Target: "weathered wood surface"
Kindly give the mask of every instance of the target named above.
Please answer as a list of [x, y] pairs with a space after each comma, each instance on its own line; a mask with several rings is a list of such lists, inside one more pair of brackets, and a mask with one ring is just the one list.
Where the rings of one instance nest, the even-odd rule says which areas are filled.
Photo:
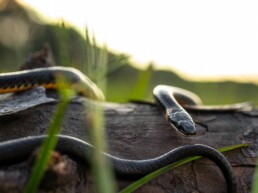
[[[173, 129], [169, 125], [162, 115], [160, 111], [154, 104], [144, 103], [134, 103], [120, 104], [104, 103], [105, 116], [106, 120], [106, 137], [110, 154], [120, 157], [134, 159], [145, 159], [158, 156], [176, 147], [187, 144], [206, 144], [216, 148], [243, 143], [252, 143], [251, 147], [232, 151], [225, 154], [231, 163], [237, 177], [239, 193], [246, 193], [250, 192], [255, 165], [257, 148], [258, 110], [236, 111], [207, 111], [191, 110], [190, 113], [197, 125], [197, 135], [193, 137], [184, 137], [180, 135]], [[169, 172], [153, 180], [136, 191], [138, 193], [169, 193], [173, 192], [180, 193], [209, 193], [219, 193], [226, 192], [225, 181], [219, 169], [211, 162], [205, 159], [190, 163]], [[0, 141], [4, 141], [16, 138], [24, 137], [30, 135], [41, 135], [45, 133], [52, 115], [58, 102], [57, 100], [52, 100], [45, 102], [40, 102], [20, 111], [16, 109], [12, 113], [12, 107], [4, 107], [6, 103], [14, 107], [18, 104], [13, 102], [15, 97], [24, 97], [27, 93], [22, 93], [17, 96], [8, 96], [0, 101], [1, 108], [7, 108], [6, 114], [0, 115]], [[53, 192], [48, 189], [56, 188], [54, 192], [93, 192], [93, 181], [89, 174], [88, 169], [66, 156], [59, 158], [53, 157], [58, 160], [53, 165], [65, 162], [69, 172], [66, 176], [62, 174], [62, 168], [49, 166], [51, 171], [55, 171], [58, 177], [49, 176], [44, 179], [60, 179], [49, 186], [46, 181], [43, 183], [41, 192]], [[87, 120], [87, 112], [81, 103], [84, 99], [77, 96], [70, 104], [66, 115], [63, 122], [62, 134], [74, 136], [83, 140], [90, 142], [89, 133], [91, 129], [85, 120]], [[0, 192], [20, 192], [26, 182], [32, 164], [31, 159], [22, 161], [18, 164], [6, 166], [0, 166]], [[118, 179], [118, 185], [119, 189], [123, 188], [133, 181]], [[16, 102], [22, 106], [22, 103], [29, 102], [25, 100]], [[50, 93], [46, 100], [55, 96]]]

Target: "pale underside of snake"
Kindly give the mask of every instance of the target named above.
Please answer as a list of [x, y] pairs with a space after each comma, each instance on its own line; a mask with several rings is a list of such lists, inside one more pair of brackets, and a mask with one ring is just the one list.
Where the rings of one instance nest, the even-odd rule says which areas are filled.
[[[92, 99], [101, 101], [105, 98], [101, 91], [92, 81], [79, 71], [73, 68], [61, 67], [51, 67], [0, 74], [0, 93], [16, 92], [30, 89], [34, 87], [41, 86], [52, 89], [57, 87], [57, 77], [64, 77], [69, 83], [71, 87], [81, 94]], [[112, 163], [113, 167], [117, 174], [127, 176], [143, 176], [162, 167], [188, 157], [193, 156], [203, 156], [213, 161], [222, 171], [226, 180], [228, 192], [236, 192], [236, 179], [229, 162], [222, 154], [213, 148], [203, 145], [187, 145], [172, 150], [156, 158], [144, 160], [137, 160], [121, 159], [108, 154], [104, 153]], [[189, 91], [165, 85], [158, 85], [153, 91], [156, 102], [161, 108], [165, 114], [167, 119], [174, 128], [181, 134], [190, 136], [196, 134], [196, 129], [195, 124], [192, 118], [180, 104], [191, 105], [193, 106], [201, 103], [199, 97]], [[28, 156], [34, 149], [40, 145], [42, 141], [47, 136], [29, 136], [24, 138], [16, 139], [0, 143], [0, 149], [1, 155], [0, 160], [0, 164], [4, 164]], [[59, 151], [83, 160], [86, 164], [94, 148], [90, 144], [72, 137], [59, 135], [56, 149]]]

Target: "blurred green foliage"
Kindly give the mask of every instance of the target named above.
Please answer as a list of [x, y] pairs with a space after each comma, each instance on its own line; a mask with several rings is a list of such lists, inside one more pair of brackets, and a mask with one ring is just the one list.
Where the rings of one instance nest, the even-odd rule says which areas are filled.
[[59, 80], [59, 87], [58, 89], [61, 100], [57, 107], [57, 108], [50, 124], [48, 131], [48, 137], [44, 140], [42, 145], [37, 155], [38, 155], [36, 161], [32, 170], [31, 176], [25, 188], [24, 193], [33, 193], [37, 192], [38, 188], [50, 162], [53, 149], [55, 149], [57, 142], [58, 138], [57, 135], [59, 134], [62, 124], [63, 117], [65, 116], [65, 111], [70, 101], [75, 94], [75, 92], [69, 88], [65, 81], [63, 80]]
[[[152, 89], [159, 84], [166, 84], [180, 87], [191, 90], [199, 95], [203, 100], [205, 104], [224, 104], [248, 101], [254, 101], [257, 105], [258, 101], [258, 86], [252, 83], [240, 83], [231, 81], [217, 82], [203, 82], [189, 81], [184, 79], [172, 71], [158, 70], [154, 70], [150, 67], [145, 70], [140, 70], [133, 67], [127, 55], [114, 53], [108, 51], [105, 56], [103, 50], [107, 50], [107, 46], [98, 46], [93, 36], [92, 42], [96, 48], [90, 51], [89, 40], [92, 36], [86, 29], [84, 35], [62, 22], [58, 24], [52, 24], [44, 22], [35, 11], [25, 8], [18, 4], [13, 0], [2, 0], [0, 6], [0, 72], [14, 71], [19, 69], [22, 63], [28, 58], [29, 54], [41, 49], [46, 42], [50, 44], [55, 60], [56, 64], [64, 66], [72, 66], [81, 70], [102, 87], [106, 92], [106, 100], [114, 102], [126, 102], [131, 99], [144, 100], [152, 101]], [[101, 68], [97, 65], [104, 56], [107, 62], [106, 66]], [[98, 79], [93, 75], [96, 71], [101, 74]], [[89, 64], [93, 64], [94, 68], [88, 68]], [[101, 58], [97, 57], [102, 54]]]
[[[106, 100], [116, 102], [126, 102], [131, 99], [152, 101], [152, 89], [159, 84], [166, 84], [181, 87], [192, 91], [200, 95], [204, 102], [208, 104], [222, 104], [239, 102], [253, 100], [257, 105], [258, 101], [258, 89], [257, 85], [250, 83], [239, 83], [230, 81], [222, 82], [201, 82], [187, 81], [172, 71], [154, 70], [152, 64], [145, 70], [138, 70], [132, 66], [127, 55], [108, 52], [106, 46], [98, 46], [95, 39], [86, 28], [84, 36], [63, 21], [58, 24], [52, 24], [42, 21], [35, 11], [22, 7], [13, 0], [2, 0], [0, 3], [0, 72], [14, 71], [19, 69], [29, 55], [27, 54], [40, 50], [45, 43], [49, 43], [52, 49], [56, 64], [64, 66], [71, 66], [79, 69], [87, 75], [104, 90], [106, 90]], [[101, 124], [94, 127], [104, 130], [103, 121], [99, 120], [102, 116], [97, 115], [92, 118], [96, 118], [95, 123]], [[102, 137], [96, 140], [95, 147], [104, 145], [96, 142], [102, 142], [103, 137], [99, 132], [93, 135]], [[103, 192], [107, 191], [106, 184], [99, 186], [100, 190], [104, 188]], [[56, 124], [60, 124], [63, 110], [62, 110]], [[60, 126], [52, 126], [58, 129]], [[115, 188], [110, 185], [110, 189]], [[94, 172], [98, 175], [98, 172]]]

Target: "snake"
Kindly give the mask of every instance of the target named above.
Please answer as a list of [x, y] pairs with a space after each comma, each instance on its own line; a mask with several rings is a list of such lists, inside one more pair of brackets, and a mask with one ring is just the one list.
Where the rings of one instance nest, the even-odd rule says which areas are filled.
[[153, 93], [156, 102], [161, 109], [164, 113], [166, 118], [172, 127], [181, 134], [187, 136], [196, 134], [196, 127], [194, 122], [192, 118], [188, 113], [182, 106], [183, 105], [187, 105], [192, 106], [199, 105], [202, 103], [200, 98], [195, 94], [189, 91], [184, 89], [166, 85], [159, 85], [154, 88]]
[[[163, 167], [189, 157], [194, 156], [201, 156], [209, 159], [215, 163], [220, 169], [224, 175], [227, 186], [227, 192], [231, 193], [236, 192], [237, 187], [236, 178], [230, 164], [223, 154], [217, 150], [209, 146], [200, 144], [186, 145], [178, 147], [160, 156], [149, 159], [137, 160], [125, 159], [113, 156], [107, 153], [103, 152], [110, 161], [115, 171], [118, 175], [136, 177], [143, 176]], [[69, 67], [54, 66], [56, 67], [39, 68], [14, 72], [4, 73], [0, 73], [0, 94], [23, 91], [36, 87], [42, 86], [48, 89], [56, 89], [58, 84], [58, 78], [63, 77], [75, 91], [91, 99], [103, 101], [105, 96], [102, 92], [90, 79], [77, 69]], [[200, 103], [200, 99], [194, 94], [189, 91], [174, 87], [165, 85], [158, 85], [153, 90], [154, 96], [157, 103], [165, 113], [167, 119], [174, 128], [183, 135], [196, 135], [196, 130], [195, 125], [193, 120], [180, 104], [196, 105]], [[8, 164], [26, 157], [36, 148], [41, 145], [42, 142], [48, 135], [41, 135], [39, 136], [31, 136], [5, 141], [0, 143], [0, 150], [1, 154], [0, 161], [0, 165]], [[72, 156], [81, 160], [87, 165], [94, 149], [92, 145], [79, 139], [61, 134], [57, 136], [58, 141], [55, 149], [61, 152]]]

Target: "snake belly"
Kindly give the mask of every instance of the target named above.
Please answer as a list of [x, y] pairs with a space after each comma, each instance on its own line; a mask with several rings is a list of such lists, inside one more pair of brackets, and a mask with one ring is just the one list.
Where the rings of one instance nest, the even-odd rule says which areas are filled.
[[69, 84], [72, 89], [88, 98], [96, 100], [104, 100], [104, 96], [101, 90], [86, 76], [81, 72], [75, 68], [67, 67], [55, 66], [57, 67], [40, 68], [18, 71], [19, 72], [0, 73], [0, 94], [27, 90], [32, 88], [40, 86], [44, 87], [48, 89], [56, 89], [58, 85], [58, 78], [62, 78]]
[[[143, 160], [135, 160], [123, 159], [104, 153], [111, 162], [114, 169], [118, 175], [137, 177], [143, 176], [162, 167], [191, 156], [202, 156], [207, 158], [214, 162], [222, 171], [226, 181], [228, 193], [232, 193], [236, 191], [236, 179], [229, 162], [222, 154], [213, 148], [205, 145], [186, 145], [172, 150], [156, 158]], [[104, 96], [100, 89], [89, 79], [79, 71], [73, 68], [61, 67], [51, 67], [0, 74], [0, 93], [16, 92], [29, 89], [38, 86], [42, 86], [46, 88], [57, 88], [57, 77], [62, 76], [70, 83], [70, 86], [78, 92], [89, 98], [97, 100], [103, 100]], [[166, 113], [167, 118], [176, 129], [183, 134], [188, 135], [193, 135], [196, 131], [193, 121], [186, 111], [181, 107], [177, 101], [183, 99], [183, 103], [194, 105], [199, 103], [198, 98], [194, 99], [193, 95], [174, 87], [161, 85], [154, 88], [154, 95], [157, 102]], [[16, 139], [0, 143], [0, 165], [8, 164], [25, 158], [31, 154], [35, 149], [40, 146], [42, 142], [47, 136], [44, 135], [40, 136], [33, 136]], [[58, 135], [58, 141], [56, 150], [82, 160], [87, 165], [93, 152], [94, 147], [88, 143], [73, 137]]]

